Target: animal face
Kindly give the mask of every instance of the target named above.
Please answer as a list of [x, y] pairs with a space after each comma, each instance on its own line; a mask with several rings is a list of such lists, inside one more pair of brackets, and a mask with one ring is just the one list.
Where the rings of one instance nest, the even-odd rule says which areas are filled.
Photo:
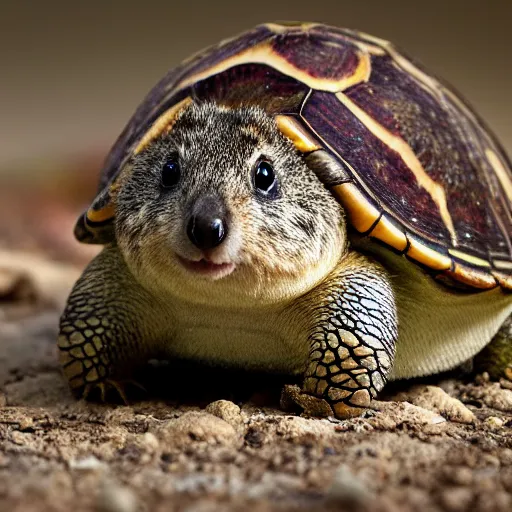
[[171, 128], [152, 139], [123, 172], [116, 198], [116, 238], [125, 258], [137, 277], [155, 287], [169, 281], [170, 288], [182, 281], [188, 285], [215, 289], [242, 283], [252, 290], [284, 281], [304, 280], [322, 264], [327, 272], [332, 268], [331, 260], [341, 257], [345, 246], [345, 227], [341, 207], [306, 164], [291, 142], [277, 129], [274, 119], [255, 107], [228, 109], [212, 103], [191, 104], [177, 117]]

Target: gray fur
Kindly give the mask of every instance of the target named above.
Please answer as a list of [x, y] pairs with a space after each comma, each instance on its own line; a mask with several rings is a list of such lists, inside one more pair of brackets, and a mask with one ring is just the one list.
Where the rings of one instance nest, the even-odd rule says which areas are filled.
[[[279, 132], [272, 117], [259, 108], [252, 107], [229, 110], [210, 103], [191, 106], [177, 119], [170, 133], [161, 135], [140, 154], [134, 157], [128, 169], [120, 178], [121, 186], [116, 198], [116, 236], [122, 251], [129, 254], [128, 259], [142, 272], [143, 260], [156, 251], [175, 252], [190, 259], [198, 255], [185, 235], [185, 223], [193, 201], [202, 195], [214, 192], [223, 200], [230, 214], [231, 224], [225, 246], [226, 256], [238, 264], [254, 265], [254, 269], [261, 273], [277, 271], [288, 273], [305, 268], [321, 258], [325, 247], [332, 245], [335, 239], [346, 237], [341, 207], [306, 164], [291, 142]], [[252, 182], [252, 167], [260, 155], [272, 161], [279, 181], [279, 197], [275, 200], [262, 199], [255, 194]], [[160, 174], [162, 166], [171, 155], [178, 156], [182, 170], [182, 180], [175, 190], [163, 190], [160, 185]]]

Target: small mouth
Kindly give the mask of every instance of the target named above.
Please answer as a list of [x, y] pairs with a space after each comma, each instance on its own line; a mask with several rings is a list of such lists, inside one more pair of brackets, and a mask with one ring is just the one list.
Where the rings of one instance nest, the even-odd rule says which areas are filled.
[[218, 264], [208, 260], [204, 259], [197, 261], [188, 260], [178, 256], [180, 263], [189, 271], [196, 274], [214, 279], [219, 279], [227, 276], [233, 272], [236, 266], [233, 262]]

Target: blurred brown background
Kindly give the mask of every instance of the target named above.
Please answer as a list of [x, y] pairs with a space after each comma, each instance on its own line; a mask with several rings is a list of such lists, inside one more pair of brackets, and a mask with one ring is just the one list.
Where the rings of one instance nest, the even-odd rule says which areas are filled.
[[28, 160], [44, 158], [59, 154], [71, 154], [79, 150], [104, 152], [113, 141], [144, 94], [168, 69], [193, 52], [263, 21], [278, 19], [315, 20], [358, 29], [392, 40], [437, 73], [453, 83], [467, 97], [493, 128], [510, 154], [512, 150], [512, 79], [510, 25], [512, 17], [512, 2], [508, 0], [477, 1], [435, 0], [420, 2], [409, 0], [296, 0], [290, 3], [271, 0], [243, 1], [220, 0], [206, 2], [201, 0], [173, 1], [52, 1], [38, 2], [1, 0], [0, 5], [0, 168], [16, 166]]

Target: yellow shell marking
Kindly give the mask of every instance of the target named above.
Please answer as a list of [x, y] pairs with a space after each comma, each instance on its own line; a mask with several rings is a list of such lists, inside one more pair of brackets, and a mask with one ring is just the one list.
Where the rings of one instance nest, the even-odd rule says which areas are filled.
[[384, 214], [370, 233], [371, 236], [375, 237], [391, 246], [392, 247], [400, 251], [404, 251], [407, 245], [407, 239], [405, 235], [402, 231], [389, 221], [389, 220]]
[[257, 45], [247, 49], [229, 58], [224, 60], [205, 70], [189, 77], [177, 85], [176, 90], [181, 90], [197, 82], [236, 66], [249, 63], [257, 63], [267, 65], [286, 75], [294, 78], [314, 89], [331, 92], [338, 92], [369, 79], [371, 68], [370, 56], [367, 52], [363, 51], [358, 52], [359, 62], [357, 68], [351, 76], [347, 76], [337, 80], [332, 80], [316, 78], [290, 64], [287, 60], [274, 52], [269, 41], [265, 41]]
[[465, 266], [455, 262], [453, 272], [448, 272], [448, 274], [454, 275], [457, 280], [461, 282], [480, 289], [489, 289], [497, 287], [497, 283], [493, 275], [487, 273], [470, 267]]
[[450, 233], [453, 245], [457, 245], [457, 237], [451, 217], [448, 209], [446, 195], [444, 188], [430, 177], [426, 172], [415, 154], [407, 143], [401, 138], [394, 135], [377, 122], [343, 93], [337, 93], [336, 95], [340, 102], [350, 110], [372, 133], [389, 147], [400, 155], [405, 163], [415, 176], [417, 181], [428, 193], [438, 208], [442, 219], [447, 229]]
[[507, 196], [509, 201], [512, 202], [512, 180], [503, 163], [498, 157], [495, 152], [490, 149], [486, 149], [485, 153], [493, 168]]
[[494, 266], [498, 269], [507, 270], [512, 270], [512, 262], [510, 261], [498, 260], [494, 260], [493, 262]]
[[492, 272], [493, 275], [497, 280], [502, 288], [509, 291], [512, 291], [512, 275], [509, 275], [498, 272]]
[[355, 229], [362, 233], [368, 231], [380, 216], [380, 212], [367, 201], [361, 192], [354, 183], [345, 183], [343, 184], [334, 186], [332, 190], [334, 194], [338, 197], [346, 210], [351, 222]]
[[156, 120], [151, 127], [142, 138], [134, 150], [134, 154], [138, 154], [145, 149], [145, 147], [163, 133], [163, 132], [171, 129], [174, 122], [179, 114], [192, 103], [191, 97], [187, 97], [171, 107], [156, 119]]
[[451, 255], [477, 266], [487, 267], [491, 266], [489, 262], [480, 258], [464, 253], [464, 252], [452, 249], [447, 250]]
[[447, 256], [441, 254], [416, 240], [411, 239], [409, 248], [406, 254], [413, 259], [433, 269], [440, 270], [447, 270], [451, 268], [452, 260]]
[[277, 23], [267, 23], [263, 24], [267, 29], [276, 34], [282, 34], [288, 32], [293, 29], [300, 28], [305, 31], [318, 25], [318, 23], [312, 22], [288, 21], [282, 22]]
[[321, 148], [320, 147], [313, 138], [303, 127], [300, 122], [290, 116], [283, 115], [279, 115], [274, 118], [279, 129], [287, 138], [291, 140], [299, 151], [304, 153], [314, 151]]

